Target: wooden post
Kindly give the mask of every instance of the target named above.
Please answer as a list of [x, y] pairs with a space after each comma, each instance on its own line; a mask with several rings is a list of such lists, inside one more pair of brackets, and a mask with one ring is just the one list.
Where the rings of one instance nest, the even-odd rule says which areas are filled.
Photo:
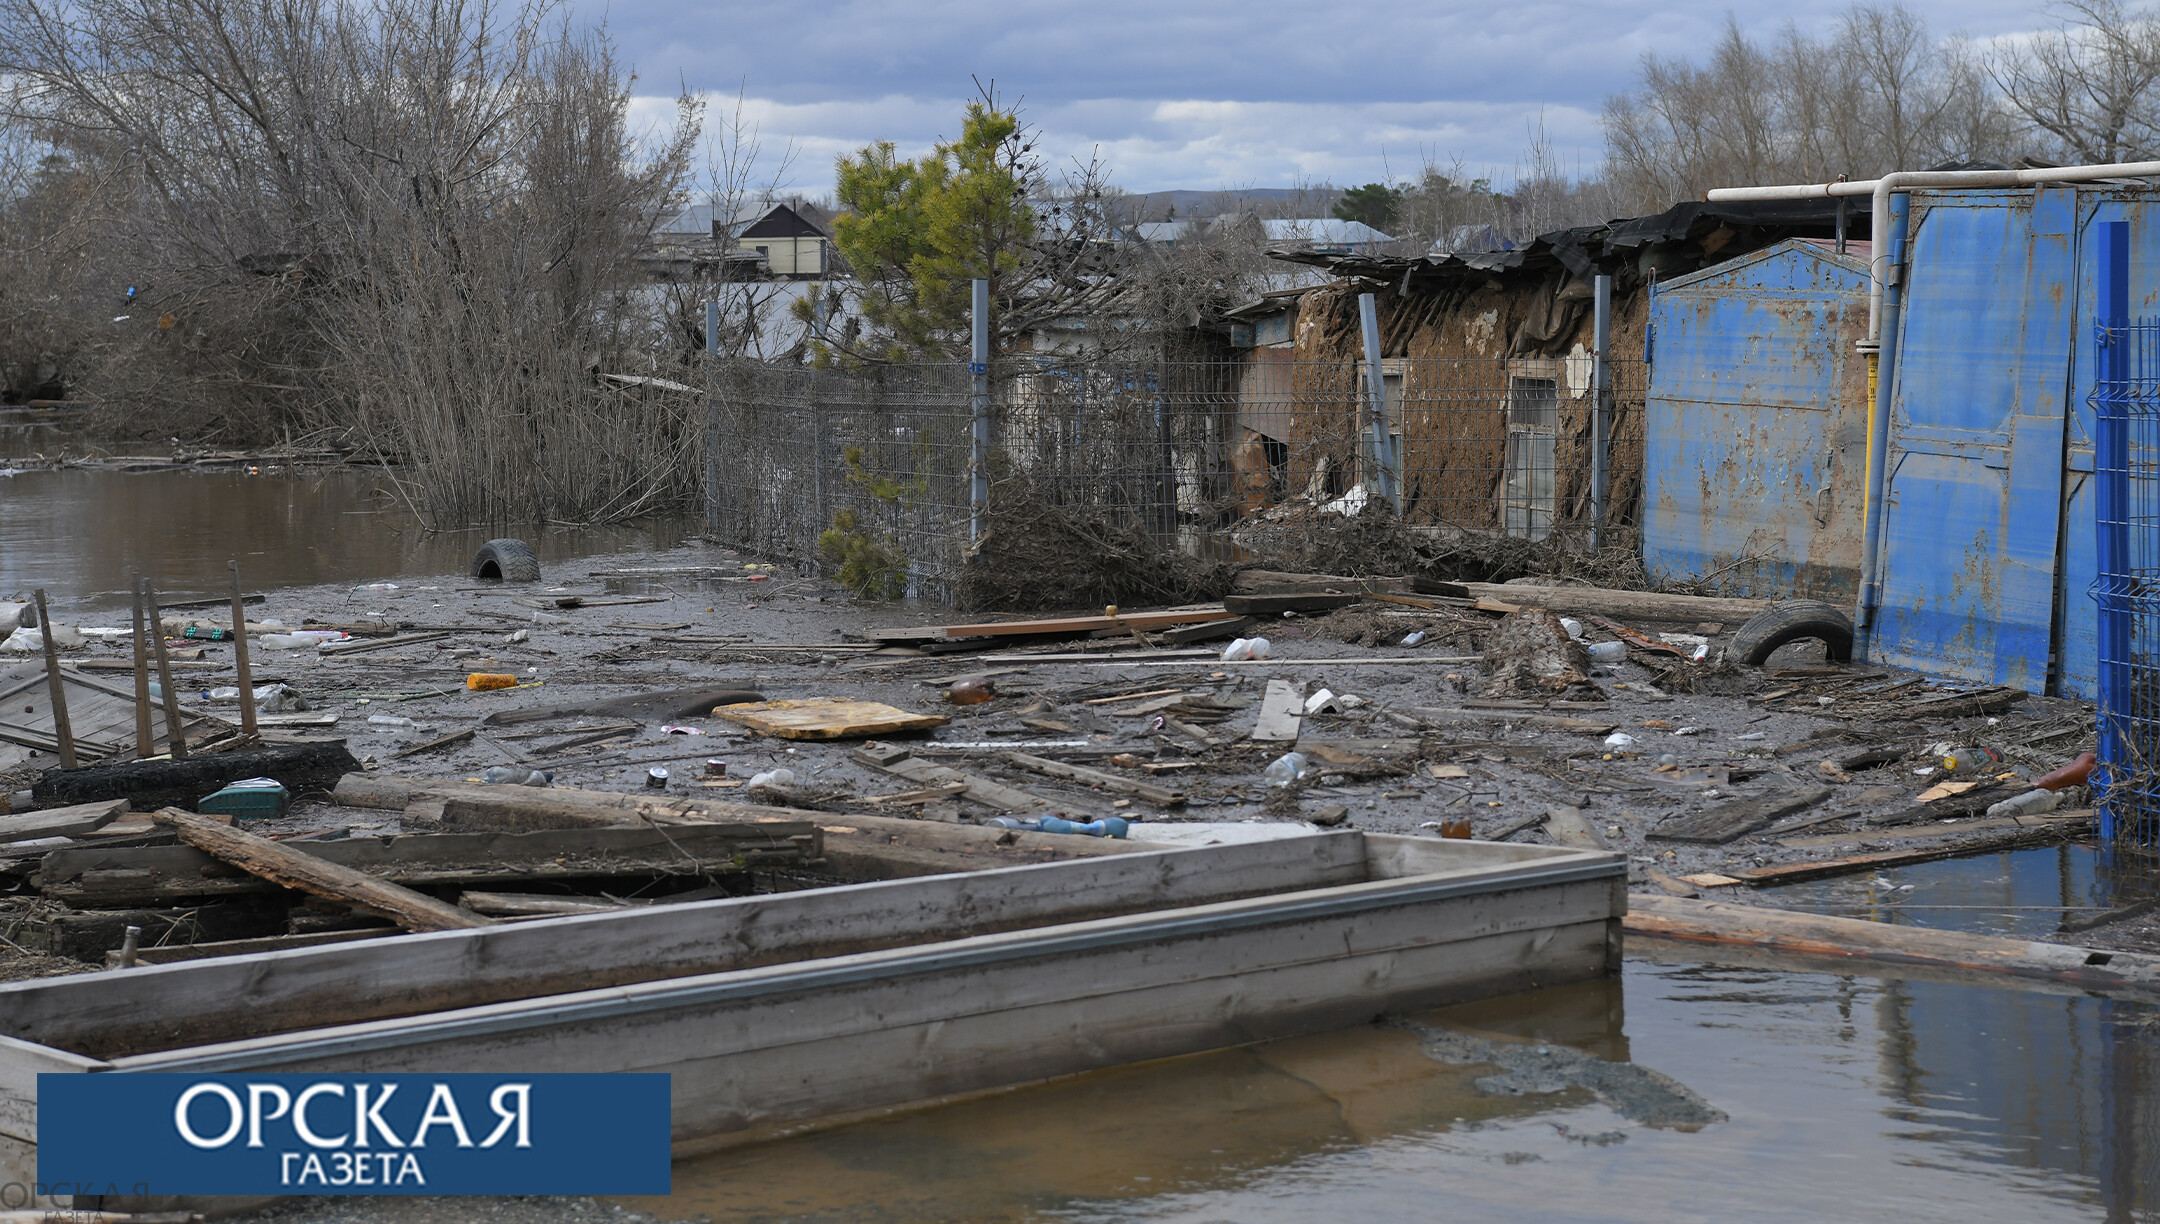
[[77, 760], [67, 708], [64, 685], [60, 670], [52, 623], [47, 610], [44, 588], [38, 588], [34, 594], [47, 674], [54, 726], [62, 767], [72, 769], [77, 767]]
[[166, 718], [168, 752], [173, 760], [184, 760], [187, 755], [177, 689], [174, 682], [155, 591], [148, 578], [141, 579], [142, 598], [150, 623], [151, 638], [163, 696], [163, 706]]
[[257, 734], [257, 712], [254, 698], [249, 655], [249, 643], [245, 627], [242, 588], [236, 559], [229, 561], [233, 622], [233, 637], [241, 707], [241, 726], [244, 735], [253, 739]]
[[494, 925], [492, 920], [367, 873], [330, 862], [255, 835], [217, 823], [203, 816], [167, 807], [154, 814], [154, 823], [173, 828], [185, 843], [269, 881], [390, 918], [408, 930], [423, 931], [467, 929]]
[[154, 736], [151, 718], [152, 705], [149, 692], [149, 647], [145, 635], [145, 620], [141, 583], [138, 577], [133, 594], [134, 611], [133, 634], [135, 673], [135, 714], [138, 758], [147, 758], [153, 755]]

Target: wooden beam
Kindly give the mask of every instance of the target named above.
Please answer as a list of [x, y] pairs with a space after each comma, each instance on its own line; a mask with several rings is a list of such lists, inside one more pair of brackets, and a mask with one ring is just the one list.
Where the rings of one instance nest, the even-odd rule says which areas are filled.
[[1438, 584], [1444, 589], [1434, 592], [1464, 598], [1496, 601], [1517, 606], [1534, 606], [1557, 612], [1606, 615], [1617, 618], [1669, 622], [1743, 622], [1773, 606], [1766, 600], [1670, 595], [1608, 589], [1483, 583]]
[[[163, 626], [159, 623], [152, 626], [152, 645], [159, 674], [166, 725], [166, 740], [168, 753], [174, 763], [184, 761], [188, 756], [177, 689], [172, 674], [169, 651], [165, 641]], [[140, 598], [145, 608], [157, 607], [155, 590], [147, 578], [139, 578]]]
[[2061, 840], [2084, 830], [2090, 820], [2054, 820], [1983, 838], [1967, 839], [1937, 846], [1879, 852], [1832, 859], [1729, 871], [1723, 873], [1755, 886], [1782, 884], [2011, 849]]
[[1829, 788], [1816, 788], [1801, 792], [1778, 793], [1738, 800], [1666, 822], [1645, 834], [1650, 839], [1721, 845], [1768, 826], [1778, 819], [1820, 803], [1833, 793]]
[[103, 828], [129, 809], [129, 801], [123, 798], [47, 810], [0, 818], [0, 843], [10, 843], [48, 837], [73, 837]]
[[267, 880], [389, 918], [407, 929], [419, 931], [456, 930], [492, 925], [491, 920], [363, 872], [345, 868], [275, 842], [178, 809], [166, 808], [156, 813], [156, 822], [173, 828], [185, 843]]
[[1579, 809], [1564, 805], [1555, 805], [1546, 810], [1547, 831], [1556, 844], [1580, 849], [1601, 850], [1610, 849], [1604, 837]]
[[1294, 743], [1299, 737], [1303, 705], [1303, 700], [1296, 687], [1290, 681], [1277, 679], [1268, 682], [1256, 725], [1251, 737], [1255, 742], [1274, 743]]
[[1069, 764], [1027, 754], [1015, 752], [1006, 754], [1009, 761], [1032, 772], [1079, 782], [1111, 791], [1135, 796], [1162, 807], [1182, 806], [1187, 797], [1181, 792], [1078, 765]]
[[135, 719], [138, 758], [147, 758], [153, 755], [154, 736], [152, 731], [149, 686], [148, 648], [145, 615], [139, 586], [133, 593], [133, 640], [135, 695]]
[[1921, 967], [2051, 982], [2104, 993], [2160, 999], [2160, 957], [1803, 913], [1766, 907], [1635, 893], [1623, 924], [1629, 936], [1702, 945], [1724, 945], [1844, 962], [1871, 962], [1894, 967]]
[[75, 744], [67, 708], [66, 695], [60, 669], [53, 625], [48, 613], [45, 589], [36, 588], [34, 595], [48, 682], [49, 698], [62, 768], [71, 769], [78, 767]]
[[867, 635], [879, 642], [907, 642], [978, 637], [1024, 636], [1067, 633], [1076, 635], [1103, 629], [1135, 628], [1142, 630], [1229, 619], [1234, 615], [1219, 605], [1194, 609], [1131, 613], [1122, 613], [1115, 618], [1099, 615], [1025, 621], [997, 622], [874, 630]]

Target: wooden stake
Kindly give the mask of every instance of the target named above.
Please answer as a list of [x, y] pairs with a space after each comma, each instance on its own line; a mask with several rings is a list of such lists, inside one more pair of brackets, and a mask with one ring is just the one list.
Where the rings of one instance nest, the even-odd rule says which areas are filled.
[[133, 631], [135, 686], [135, 714], [138, 758], [147, 758], [153, 755], [152, 705], [149, 693], [148, 643], [145, 636], [145, 622], [140, 579], [138, 579], [133, 595], [134, 612]]
[[142, 601], [151, 620], [151, 638], [163, 696], [163, 705], [166, 718], [167, 744], [171, 759], [186, 760], [187, 752], [182, 724], [178, 694], [174, 681], [154, 588], [145, 577], [141, 580]]
[[72, 769], [78, 767], [70, 720], [67, 713], [64, 685], [60, 670], [52, 623], [48, 614], [44, 588], [38, 588], [34, 594], [46, 666], [54, 726], [62, 767]]
[[254, 698], [249, 655], [249, 645], [243, 608], [243, 597], [237, 559], [229, 560], [235, 657], [240, 695], [242, 733], [249, 738], [257, 737], [257, 712]]

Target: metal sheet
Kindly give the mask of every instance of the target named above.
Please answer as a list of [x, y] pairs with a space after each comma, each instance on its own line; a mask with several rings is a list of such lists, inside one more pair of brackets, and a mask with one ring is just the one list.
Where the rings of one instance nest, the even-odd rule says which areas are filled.
[[1719, 572], [1741, 593], [1757, 597], [1804, 595], [1849, 605], [1855, 598], [1865, 469], [1866, 369], [1852, 345], [1865, 332], [1867, 283], [1865, 262], [1800, 241], [1790, 241], [1657, 287], [1650, 306], [1656, 343], [1646, 408], [1644, 551], [1648, 567], [1678, 577]]
[[1878, 660], [1947, 675], [2041, 690], [2047, 685], [2054, 624], [2063, 416], [2073, 336], [2074, 189], [1967, 193], [1918, 199], [1895, 376], [1888, 504], [1883, 539], [1883, 601], [1874, 635]]

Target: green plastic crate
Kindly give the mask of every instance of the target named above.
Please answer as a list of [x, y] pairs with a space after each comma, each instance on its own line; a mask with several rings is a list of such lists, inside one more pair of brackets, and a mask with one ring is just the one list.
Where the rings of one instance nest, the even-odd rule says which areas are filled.
[[230, 815], [237, 819], [267, 819], [284, 815], [290, 807], [291, 797], [286, 787], [274, 778], [255, 778], [232, 783], [201, 800], [195, 810], [205, 814]]

